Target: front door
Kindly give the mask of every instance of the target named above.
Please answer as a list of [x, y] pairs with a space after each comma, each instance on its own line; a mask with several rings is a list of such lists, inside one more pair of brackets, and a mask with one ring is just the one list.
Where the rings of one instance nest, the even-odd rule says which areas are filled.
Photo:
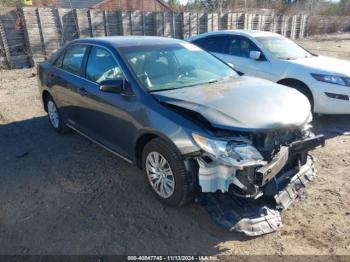
[[269, 71], [270, 63], [265, 57], [262, 52], [259, 60], [255, 60], [250, 58], [250, 51], [261, 51], [252, 41], [245, 37], [239, 36], [229, 36], [228, 39], [227, 49], [227, 53], [223, 54], [215, 54], [220, 58], [226, 62], [230, 63], [234, 65], [235, 69], [247, 75], [269, 79], [270, 77]]
[[117, 61], [110, 51], [103, 47], [94, 46], [91, 50], [86, 63], [86, 70], [84, 88], [82, 95], [83, 97], [83, 102], [80, 106], [79, 117], [79, 121], [82, 131], [90, 137], [123, 156], [130, 159], [133, 157], [129, 155], [130, 150], [128, 150], [133, 141], [132, 139], [136, 136], [137, 128], [134, 123], [132, 116], [132, 111], [137, 110], [138, 104], [136, 96], [127, 96], [123, 94], [113, 93], [100, 91], [100, 85], [104, 80], [125, 80], [124, 75]]

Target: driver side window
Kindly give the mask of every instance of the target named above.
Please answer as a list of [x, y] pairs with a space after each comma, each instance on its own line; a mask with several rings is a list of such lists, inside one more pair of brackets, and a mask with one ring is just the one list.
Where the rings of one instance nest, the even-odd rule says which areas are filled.
[[229, 42], [229, 54], [235, 56], [249, 58], [250, 51], [260, 51], [258, 47], [252, 42], [250, 40], [243, 37], [230, 37]]
[[110, 52], [103, 48], [97, 47], [93, 47], [89, 55], [86, 70], [86, 78], [91, 81], [98, 83], [98, 84], [106, 80], [114, 80], [123, 79], [123, 75], [121, 69]]

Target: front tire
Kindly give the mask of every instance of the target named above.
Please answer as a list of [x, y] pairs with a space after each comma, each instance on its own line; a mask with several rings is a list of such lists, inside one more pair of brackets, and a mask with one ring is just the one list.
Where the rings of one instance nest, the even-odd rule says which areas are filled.
[[181, 155], [176, 148], [172, 145], [159, 138], [155, 138], [148, 143], [144, 148], [142, 156], [142, 166], [146, 176], [146, 178], [151, 189], [154, 194], [160, 201], [169, 206], [182, 206], [191, 200], [193, 195], [193, 190], [190, 185], [189, 180], [188, 173]]
[[62, 115], [59, 110], [59, 109], [51, 96], [48, 96], [45, 100], [45, 105], [48, 115], [49, 122], [52, 128], [57, 132], [63, 134], [61, 133], [66, 133], [70, 131], [70, 130], [66, 125], [65, 121], [62, 116]]

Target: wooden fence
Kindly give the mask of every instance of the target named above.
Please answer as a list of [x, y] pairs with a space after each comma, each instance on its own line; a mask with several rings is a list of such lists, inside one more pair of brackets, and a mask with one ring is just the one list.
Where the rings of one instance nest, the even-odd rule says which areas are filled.
[[326, 34], [338, 32], [350, 32], [350, 16], [311, 16], [309, 20], [308, 27], [308, 34], [312, 35], [319, 34]]
[[29, 66], [47, 59], [51, 54], [65, 43], [77, 38], [119, 35], [151, 35], [180, 38], [184, 38], [210, 31], [230, 29], [263, 30], [279, 33], [292, 39], [301, 38], [306, 35], [308, 17], [304, 15], [289, 16], [248, 14], [240, 13], [226, 13], [221, 15], [214, 13], [177, 13], [130, 11], [122, 11], [87, 9], [64, 9], [42, 8], [24, 8], [19, 10], [7, 9], [0, 11], [0, 53], [7, 59], [3, 59], [9, 68], [19, 68]]
[[26, 42], [25, 38], [24, 29], [21, 24], [20, 14], [14, 9], [2, 8], [0, 11], [0, 67], [14, 68], [28, 66], [29, 62]]

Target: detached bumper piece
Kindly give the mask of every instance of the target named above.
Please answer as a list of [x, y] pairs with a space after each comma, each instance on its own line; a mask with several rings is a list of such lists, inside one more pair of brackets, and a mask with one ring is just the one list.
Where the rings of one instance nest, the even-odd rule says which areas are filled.
[[313, 137], [291, 143], [289, 147], [292, 155], [297, 154], [303, 152], [307, 152], [312, 150], [318, 147], [324, 147], [325, 145], [325, 136], [323, 135], [318, 135]]
[[281, 175], [276, 179], [276, 183], [280, 185], [286, 185], [272, 198], [246, 199], [237, 197], [227, 193], [209, 193], [203, 194], [197, 199], [199, 204], [207, 211], [214, 222], [230, 231], [236, 231], [241, 232], [249, 236], [257, 236], [273, 232], [282, 226], [280, 211], [289, 207], [292, 202], [297, 199], [301, 189], [305, 187], [314, 177], [317, 174], [313, 164], [313, 158], [308, 155], [307, 163], [301, 167], [299, 171], [290, 171]]
[[209, 214], [212, 220], [217, 224], [231, 231], [236, 231], [241, 232], [249, 236], [258, 236], [276, 231], [282, 224], [280, 213], [276, 210], [256, 201], [249, 199], [245, 199], [233, 196], [227, 193], [216, 193], [214, 194], [204, 194], [198, 199], [199, 203]]
[[309, 156], [308, 161], [307, 159], [307, 164], [303, 166], [297, 174], [293, 176], [289, 184], [282, 190], [277, 194], [274, 196], [277, 206], [278, 209], [287, 209], [298, 196], [298, 191], [303, 188], [306, 187], [307, 184], [312, 181], [316, 174], [316, 169], [315, 169], [312, 156]]

